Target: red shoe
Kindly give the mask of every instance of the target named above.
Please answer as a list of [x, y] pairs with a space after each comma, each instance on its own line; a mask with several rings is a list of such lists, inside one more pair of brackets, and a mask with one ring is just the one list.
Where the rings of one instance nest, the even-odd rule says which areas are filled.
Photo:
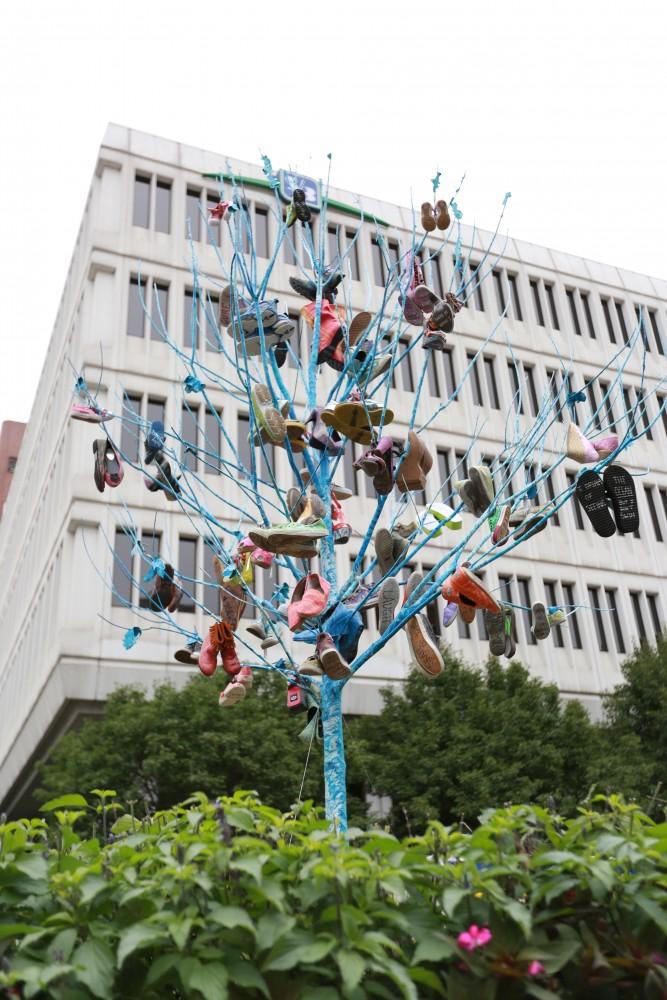
[[213, 644], [221, 655], [223, 668], [228, 673], [232, 675], [236, 675], [241, 671], [241, 666], [236, 652], [232, 629], [227, 622], [223, 621], [211, 626], [209, 630], [210, 637]]
[[307, 711], [308, 705], [305, 691], [296, 684], [289, 684], [287, 691], [287, 707], [290, 714], [296, 714]]
[[351, 526], [346, 522], [342, 507], [338, 500], [332, 494], [332, 523], [334, 542], [336, 544], [344, 544], [348, 542], [351, 532]]
[[213, 642], [210, 635], [210, 630], [207, 630], [205, 634], [199, 654], [198, 665], [200, 670], [205, 676], [209, 677], [215, 674], [217, 668], [218, 648]]
[[[317, 363], [322, 364], [335, 356], [336, 348], [343, 338], [343, 330], [338, 312], [333, 304], [323, 299], [321, 304], [320, 323], [320, 336]], [[310, 302], [301, 309], [301, 314], [310, 328], [314, 329], [316, 306], [316, 302]]]
[[295, 588], [288, 609], [288, 624], [291, 631], [297, 631], [306, 619], [312, 617], [317, 617], [325, 610], [330, 590], [330, 584], [317, 573], [309, 573], [300, 579]]
[[441, 592], [445, 601], [491, 611], [496, 613], [500, 610], [500, 606], [478, 577], [466, 567], [461, 566], [444, 582]]
[[251, 668], [247, 666], [242, 666], [237, 678], [238, 682], [244, 686], [246, 690], [252, 688], [253, 684], [253, 673]]

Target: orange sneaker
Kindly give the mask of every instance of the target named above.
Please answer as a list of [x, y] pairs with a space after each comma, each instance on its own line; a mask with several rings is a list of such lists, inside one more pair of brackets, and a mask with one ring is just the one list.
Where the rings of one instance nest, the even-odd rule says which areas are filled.
[[480, 609], [498, 612], [500, 607], [498, 603], [484, 585], [480, 578], [475, 575], [471, 570], [466, 567], [461, 566], [445, 581], [440, 591], [445, 601], [459, 604], [463, 603]]

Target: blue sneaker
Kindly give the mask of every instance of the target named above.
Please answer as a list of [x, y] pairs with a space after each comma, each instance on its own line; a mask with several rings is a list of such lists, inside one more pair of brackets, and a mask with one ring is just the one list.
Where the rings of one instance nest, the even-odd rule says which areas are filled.
[[145, 442], [145, 463], [148, 464], [152, 463], [163, 449], [165, 442], [165, 431], [163, 421], [153, 421], [146, 435]]

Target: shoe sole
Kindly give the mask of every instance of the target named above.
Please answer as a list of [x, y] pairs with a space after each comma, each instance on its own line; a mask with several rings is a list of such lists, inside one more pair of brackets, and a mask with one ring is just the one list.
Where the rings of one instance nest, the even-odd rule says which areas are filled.
[[230, 707], [245, 698], [246, 693], [246, 689], [242, 682], [238, 682], [233, 684], [228, 693], [222, 692], [219, 699], [219, 707]]
[[438, 229], [442, 231], [447, 229], [451, 223], [450, 215], [449, 214], [447, 204], [445, 201], [440, 200], [435, 203], [435, 224]]
[[405, 629], [412, 655], [418, 667], [423, 674], [430, 678], [436, 677], [442, 672], [444, 665], [441, 655], [437, 646], [429, 636], [419, 614], [407, 622]]
[[421, 207], [421, 224], [425, 231], [430, 233], [436, 230], [436, 220], [433, 214], [433, 207], [428, 203], [423, 203]]
[[532, 606], [532, 617], [531, 630], [536, 640], [544, 640], [550, 635], [551, 627], [546, 612], [544, 604], [540, 602], [535, 602]]
[[393, 551], [393, 539], [391, 533], [386, 529], [379, 529], [375, 536], [374, 541], [376, 556], [383, 577], [390, 573], [395, 563]]
[[509, 505], [506, 505], [500, 518], [493, 529], [492, 540], [494, 544], [504, 544], [508, 533], [509, 533], [509, 528], [511, 509]]
[[398, 582], [395, 578], [389, 578], [382, 586], [380, 590], [379, 601], [378, 605], [379, 609], [379, 633], [383, 634], [387, 629], [393, 620], [395, 611], [399, 601], [400, 595], [400, 588]]
[[98, 442], [97, 440], [93, 442], [92, 448], [95, 458], [94, 475], [95, 485], [99, 492], [103, 493], [105, 488], [104, 467], [104, 447], [101, 449], [97, 448]]
[[616, 465], [610, 465], [605, 470], [603, 476], [603, 486], [611, 501], [617, 528], [620, 534], [632, 533], [639, 528], [639, 515], [636, 495], [636, 491], [632, 477], [625, 469]]
[[273, 404], [269, 389], [263, 385], [258, 385], [253, 388], [252, 393], [255, 415], [260, 427], [265, 429], [272, 441], [279, 442], [285, 438], [287, 430], [283, 416]]
[[489, 637], [489, 650], [491, 654], [498, 657], [503, 655], [505, 650], [505, 642], [504, 615], [502, 611], [496, 613], [488, 611], [484, 613], [484, 621]]
[[329, 649], [320, 655], [319, 659], [325, 674], [332, 680], [340, 680], [348, 677], [351, 673], [348, 666], [344, 662], [340, 653], [335, 649]]

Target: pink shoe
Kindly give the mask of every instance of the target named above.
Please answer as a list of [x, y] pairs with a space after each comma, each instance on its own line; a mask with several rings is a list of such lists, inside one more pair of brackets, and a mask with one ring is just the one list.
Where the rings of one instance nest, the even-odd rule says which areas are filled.
[[418, 285], [412, 294], [415, 303], [422, 312], [427, 313], [431, 313], [434, 307], [440, 300], [426, 285]]
[[246, 686], [241, 682], [235, 678], [225, 688], [221, 693], [219, 699], [219, 703], [220, 707], [231, 707], [246, 696]]
[[101, 423], [107, 421], [113, 417], [113, 414], [104, 409], [94, 409], [93, 407], [76, 404], [71, 407], [70, 414], [71, 418], [93, 423]]
[[252, 564], [268, 570], [271, 566], [275, 557], [274, 554], [263, 549], [256, 547], [252, 551], [250, 556]]
[[574, 424], [570, 424], [568, 428], [567, 443], [567, 456], [582, 464], [597, 462], [600, 457], [596, 449], [579, 428]]
[[599, 457], [601, 459], [605, 458], [614, 453], [618, 447], [619, 443], [618, 435], [609, 435], [609, 436], [597, 438], [591, 442]]
[[237, 676], [237, 680], [244, 686], [246, 690], [252, 688], [253, 684], [253, 673], [251, 667], [243, 666]]
[[288, 607], [288, 624], [291, 631], [297, 631], [305, 620], [310, 617], [317, 617], [325, 610], [330, 590], [330, 584], [317, 573], [308, 573], [299, 580], [293, 592], [291, 601]]
[[213, 676], [217, 669], [218, 661], [217, 646], [212, 642], [208, 628], [204, 637], [199, 655], [198, 665], [201, 672], [208, 677]]

